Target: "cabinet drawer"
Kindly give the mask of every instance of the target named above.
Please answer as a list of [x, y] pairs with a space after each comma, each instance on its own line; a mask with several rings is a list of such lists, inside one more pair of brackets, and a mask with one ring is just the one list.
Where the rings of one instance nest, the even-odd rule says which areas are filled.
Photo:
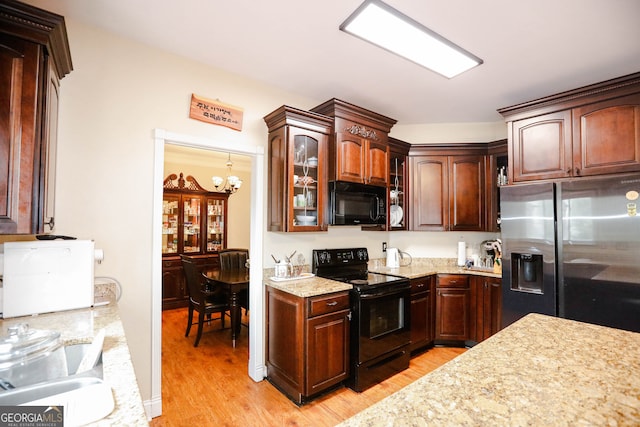
[[430, 290], [431, 277], [423, 277], [418, 279], [414, 279], [410, 281], [411, 287], [411, 295], [415, 294], [422, 293], [426, 292]]
[[319, 315], [349, 308], [349, 293], [335, 293], [333, 294], [324, 295], [308, 298], [309, 310], [309, 317], [313, 317]]
[[182, 268], [182, 264], [181, 259], [177, 258], [179, 259], [163, 260], [162, 265], [164, 269], [177, 268]]
[[437, 275], [437, 287], [462, 288], [469, 288], [469, 277], [465, 275], [449, 275], [443, 274], [445, 275]]

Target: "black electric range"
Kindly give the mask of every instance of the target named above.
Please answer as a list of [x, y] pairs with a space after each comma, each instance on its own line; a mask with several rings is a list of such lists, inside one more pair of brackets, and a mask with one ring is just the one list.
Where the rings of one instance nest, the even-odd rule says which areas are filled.
[[351, 284], [353, 287], [350, 293], [351, 314], [350, 361], [350, 375], [347, 385], [355, 391], [360, 392], [409, 367], [410, 354], [409, 350], [410, 336], [410, 283], [408, 278], [378, 273], [369, 272], [367, 268], [369, 258], [367, 248], [350, 248], [348, 249], [326, 249], [313, 251], [313, 271], [317, 276]]
[[366, 292], [370, 292], [377, 288], [395, 285], [403, 285], [407, 284], [407, 278], [368, 271], [368, 252], [366, 248], [350, 248], [348, 249], [333, 249], [313, 250], [312, 270], [315, 275], [337, 281], [352, 284], [355, 291], [359, 293]]

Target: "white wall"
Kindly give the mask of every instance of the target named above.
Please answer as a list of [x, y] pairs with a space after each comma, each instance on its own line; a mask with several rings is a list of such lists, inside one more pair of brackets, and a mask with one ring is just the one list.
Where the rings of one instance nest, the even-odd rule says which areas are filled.
[[[119, 306], [143, 400], [151, 399], [151, 282], [153, 161], [154, 157], [153, 130], [159, 128], [172, 132], [218, 139], [231, 147], [236, 143], [265, 146], [267, 138], [267, 130], [262, 117], [283, 104], [308, 109], [332, 97], [340, 97], [339, 93], [328, 93], [326, 99], [312, 100], [252, 81], [129, 41], [67, 19], [74, 71], [62, 80], [59, 131], [59, 143], [56, 191], [56, 232], [95, 240], [97, 247], [105, 250], [105, 261], [96, 267], [96, 275], [117, 277], [123, 285], [123, 295]], [[428, 249], [436, 241], [434, 248], [451, 248], [459, 237], [459, 233], [392, 233], [362, 232], [356, 227], [337, 227], [323, 233], [286, 234], [266, 232], [262, 250], [265, 266], [272, 266], [269, 254], [282, 254], [297, 250], [310, 260], [312, 248], [366, 246], [374, 257], [382, 257], [381, 242], [386, 241], [419, 255], [423, 250], [426, 255], [436, 255], [439, 249]], [[244, 108], [244, 126], [241, 132], [189, 119], [189, 101], [192, 93]], [[254, 190], [268, 193], [266, 172], [262, 187]], [[412, 142], [421, 142], [429, 137], [405, 138]]]

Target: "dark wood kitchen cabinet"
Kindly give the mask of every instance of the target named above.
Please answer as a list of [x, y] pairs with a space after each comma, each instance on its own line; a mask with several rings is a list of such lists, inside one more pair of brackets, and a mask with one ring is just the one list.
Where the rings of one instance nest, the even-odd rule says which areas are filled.
[[409, 175], [408, 156], [411, 144], [391, 137], [389, 137], [390, 157], [389, 180], [389, 195], [388, 230], [394, 231], [407, 230], [408, 226], [409, 200], [410, 200], [408, 179], [409, 181]]
[[502, 282], [501, 278], [497, 278], [485, 276], [471, 276], [471, 283], [472, 315], [474, 320], [472, 323], [472, 332], [471, 341], [476, 342], [481, 342], [496, 333], [501, 329], [502, 315]]
[[432, 345], [434, 340], [435, 306], [434, 292], [435, 282], [435, 276], [427, 276], [410, 280], [411, 288], [411, 320], [410, 351], [414, 352]]
[[326, 390], [337, 385], [349, 377], [349, 352], [350, 308], [348, 291], [310, 297], [301, 297], [267, 286], [267, 306], [266, 311], [267, 327], [266, 357], [267, 379], [298, 405]]
[[172, 174], [165, 178], [163, 195], [162, 264], [163, 309], [170, 309], [187, 306], [188, 294], [180, 256], [185, 255], [191, 257], [201, 270], [219, 268], [218, 250], [226, 248], [228, 194], [207, 191], [191, 176], [184, 177], [181, 172], [180, 175]]
[[411, 181], [411, 220], [410, 229], [416, 231], [482, 231], [486, 229], [486, 190], [485, 186], [486, 172], [486, 156], [482, 154], [460, 154], [456, 155], [416, 155], [410, 157]]
[[508, 184], [507, 180], [509, 167], [507, 149], [507, 139], [494, 141], [487, 144], [488, 148], [486, 181], [487, 223], [486, 231], [493, 232], [499, 232], [501, 228], [500, 191], [501, 187]]
[[507, 121], [508, 131], [509, 183], [514, 183], [541, 180], [620, 173], [640, 170], [640, 72], [630, 75], [565, 92], [522, 104], [498, 110]]
[[435, 331], [435, 344], [441, 344], [462, 345], [471, 338], [471, 293], [468, 275], [442, 274], [438, 274], [436, 278], [436, 299], [435, 304], [436, 308]]
[[328, 214], [327, 185], [327, 161], [329, 136], [332, 131], [333, 118], [283, 105], [263, 118], [268, 127], [269, 162], [268, 231], [293, 232], [326, 231]]
[[334, 118], [333, 138], [329, 146], [329, 180], [345, 181], [388, 187], [389, 157], [388, 134], [396, 120], [334, 98], [310, 110]]
[[73, 70], [64, 17], [15, 1], [2, 1], [0, 5], [0, 95], [0, 182], [0, 234], [32, 234], [52, 231], [55, 225], [54, 208], [58, 110], [60, 91], [59, 81]]

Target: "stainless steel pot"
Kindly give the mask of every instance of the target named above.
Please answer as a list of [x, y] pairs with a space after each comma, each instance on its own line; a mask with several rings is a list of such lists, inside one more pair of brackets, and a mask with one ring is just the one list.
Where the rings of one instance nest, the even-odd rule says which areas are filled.
[[30, 329], [27, 323], [21, 323], [9, 328], [6, 336], [0, 337], [0, 386], [5, 389], [20, 387], [69, 375], [67, 365], [64, 347], [59, 332], [43, 330]]

